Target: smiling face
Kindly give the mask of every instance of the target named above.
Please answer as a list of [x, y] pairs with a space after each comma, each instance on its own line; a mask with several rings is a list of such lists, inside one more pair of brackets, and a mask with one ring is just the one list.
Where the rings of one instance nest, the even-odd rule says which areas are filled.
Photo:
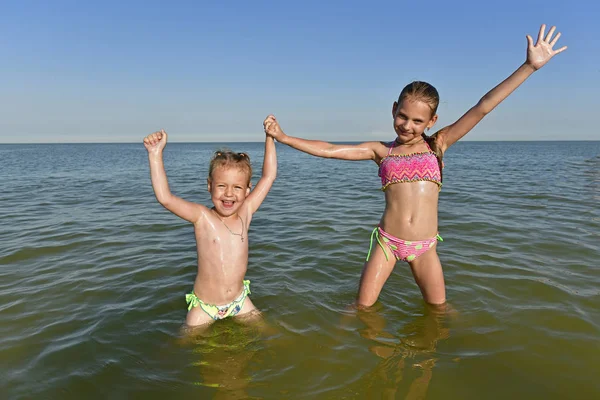
[[398, 136], [398, 142], [406, 144], [420, 139], [425, 130], [432, 127], [435, 123], [437, 119], [437, 115], [432, 115], [431, 107], [425, 102], [410, 97], [406, 97], [400, 101], [400, 103], [395, 102], [392, 111], [394, 119], [394, 129]]
[[404, 87], [399, 96], [398, 100], [394, 104], [392, 110], [394, 121], [394, 128], [398, 136], [397, 142], [405, 144], [411, 144], [421, 140], [421, 136], [425, 131], [433, 126], [437, 120], [437, 110], [439, 103], [439, 94], [433, 86], [426, 82], [418, 81], [414, 81]]
[[246, 199], [250, 192], [249, 179], [248, 173], [243, 169], [225, 165], [218, 167], [213, 170], [211, 175], [208, 179], [208, 190], [211, 195], [211, 199], [215, 207], [215, 211], [223, 217], [228, 217], [236, 214]]

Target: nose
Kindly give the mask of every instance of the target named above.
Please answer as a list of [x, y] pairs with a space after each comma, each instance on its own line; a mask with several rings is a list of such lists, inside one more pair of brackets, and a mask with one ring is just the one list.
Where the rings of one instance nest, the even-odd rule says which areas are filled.
[[410, 122], [409, 120], [405, 120], [401, 125], [402, 129], [404, 129], [406, 131], [410, 130]]

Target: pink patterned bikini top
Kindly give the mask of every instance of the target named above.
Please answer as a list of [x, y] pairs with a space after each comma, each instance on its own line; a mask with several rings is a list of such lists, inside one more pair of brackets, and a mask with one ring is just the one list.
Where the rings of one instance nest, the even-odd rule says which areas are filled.
[[378, 175], [381, 177], [382, 189], [384, 192], [390, 184], [422, 181], [430, 181], [436, 183], [441, 191], [442, 182], [441, 173], [437, 157], [425, 141], [429, 151], [406, 154], [391, 154], [396, 142], [393, 142], [387, 155], [380, 162]]

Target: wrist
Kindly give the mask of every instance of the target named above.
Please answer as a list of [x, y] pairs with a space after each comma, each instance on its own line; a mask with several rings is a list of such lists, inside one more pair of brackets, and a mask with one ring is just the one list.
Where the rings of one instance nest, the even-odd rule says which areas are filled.
[[287, 144], [289, 138], [286, 134], [282, 132], [280, 136], [277, 140], [279, 142], [283, 144]]
[[148, 154], [148, 157], [150, 161], [162, 161], [162, 151], [157, 153], [153, 152], [149, 152]]
[[527, 61], [523, 64], [522, 68], [523, 68], [529, 72], [532, 73], [536, 71], [537, 71], [538, 68], [536, 68], [528, 61]]

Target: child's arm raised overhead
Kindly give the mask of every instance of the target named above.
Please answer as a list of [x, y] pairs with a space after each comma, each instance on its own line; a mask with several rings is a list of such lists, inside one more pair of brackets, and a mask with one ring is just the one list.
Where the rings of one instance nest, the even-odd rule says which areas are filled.
[[271, 136], [266, 136], [265, 141], [265, 150], [264, 155], [262, 175], [255, 187], [245, 200], [248, 205], [248, 210], [253, 215], [263, 202], [272, 186], [277, 174], [277, 160], [274, 140]]
[[465, 135], [486, 115], [490, 112], [507, 97], [529, 77], [534, 72], [543, 66], [554, 56], [567, 49], [567, 45], [557, 50], [552, 50], [561, 35], [559, 31], [553, 39], [553, 35], [556, 27], [552, 26], [547, 35], [544, 37], [546, 25], [544, 23], [540, 28], [536, 44], [534, 45], [531, 36], [527, 35], [528, 46], [526, 62], [522, 65], [511, 75], [481, 98], [479, 102], [454, 123], [440, 130], [437, 134], [437, 141], [441, 146], [443, 152]]
[[322, 141], [310, 140], [289, 136], [284, 133], [274, 115], [269, 115], [264, 122], [265, 132], [279, 142], [287, 145], [293, 148], [312, 155], [325, 158], [332, 158], [346, 160], [376, 160], [375, 146], [380, 142], [367, 142], [356, 145], [338, 145]]
[[197, 222], [201, 215], [208, 209], [201, 205], [184, 200], [172, 194], [169, 188], [168, 182], [164, 166], [162, 154], [167, 142], [167, 136], [166, 131], [162, 130], [149, 135], [144, 138], [144, 145], [148, 151], [148, 156], [150, 168], [152, 185], [158, 202], [171, 212], [181, 218], [193, 223]]

